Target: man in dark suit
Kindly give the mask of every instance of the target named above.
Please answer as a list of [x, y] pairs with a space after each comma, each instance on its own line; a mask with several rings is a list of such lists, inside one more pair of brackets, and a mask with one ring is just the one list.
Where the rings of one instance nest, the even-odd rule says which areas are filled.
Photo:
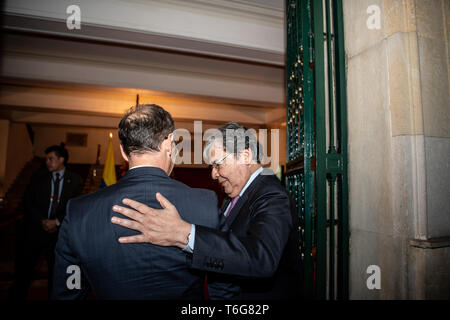
[[[260, 146], [253, 133], [237, 123], [229, 123], [218, 130], [206, 143], [205, 152], [209, 157], [212, 168], [211, 176], [221, 184], [228, 197], [220, 211], [220, 225], [218, 229], [184, 223], [179, 218], [178, 212], [182, 213], [182, 209], [172, 206], [170, 202], [163, 198], [164, 210], [155, 210], [132, 200], [126, 199], [122, 202], [137, 210], [117, 206], [113, 209], [135, 221], [114, 217], [111, 222], [142, 232], [139, 236], [118, 239], [124, 243], [144, 241], [160, 245], [174, 245], [192, 254], [187, 262], [190, 267], [211, 272], [208, 276], [212, 298], [267, 299], [299, 298], [300, 288], [300, 265], [298, 231], [298, 220], [295, 207], [285, 189], [274, 175], [264, 171], [260, 164], [261, 154]], [[189, 236], [189, 242], [177, 245], [174, 240], [181, 235]]]
[[24, 207], [25, 211], [23, 235], [18, 240], [19, 244], [15, 266], [15, 279], [10, 291], [10, 298], [25, 299], [27, 295], [28, 290], [36, 264], [44, 250], [45, 251], [48, 265], [48, 288], [49, 296], [52, 286], [54, 259], [54, 251], [58, 235], [58, 229], [64, 219], [68, 200], [81, 194], [82, 188], [82, 180], [79, 175], [66, 169], [68, 158], [68, 153], [63, 144], [48, 147], [45, 151], [46, 155], [46, 166], [48, 170], [42, 171], [33, 176], [24, 196]]
[[[144, 203], [154, 207], [158, 206], [159, 192], [182, 210], [183, 219], [194, 224], [215, 228], [218, 224], [216, 195], [211, 191], [191, 188], [169, 177], [173, 167], [172, 154], [175, 149], [173, 140], [174, 123], [169, 113], [157, 105], [144, 105], [131, 109], [122, 119], [119, 125], [119, 135], [122, 155], [129, 164], [130, 170], [115, 184], [91, 194], [80, 197], [69, 202], [66, 217], [62, 225], [56, 249], [56, 257], [53, 299], [76, 299], [89, 297], [91, 291], [97, 299], [202, 299], [203, 291], [204, 273], [190, 269], [186, 266], [186, 255], [176, 247], [162, 247], [149, 244], [132, 244], [125, 246], [117, 242], [117, 237], [135, 235], [137, 232], [109, 223], [113, 213], [111, 207], [126, 197], [133, 197]], [[175, 241], [179, 244], [186, 241], [181, 234]]]

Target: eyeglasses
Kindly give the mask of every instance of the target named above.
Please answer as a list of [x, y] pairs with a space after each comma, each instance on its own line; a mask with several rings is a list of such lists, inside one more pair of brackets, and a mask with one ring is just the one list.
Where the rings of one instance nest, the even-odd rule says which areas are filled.
[[227, 153], [227, 154], [223, 156], [223, 157], [218, 160], [213, 161], [211, 165], [209, 166], [212, 168], [217, 170], [218, 172], [220, 169], [220, 167], [225, 159], [230, 155], [233, 153]]

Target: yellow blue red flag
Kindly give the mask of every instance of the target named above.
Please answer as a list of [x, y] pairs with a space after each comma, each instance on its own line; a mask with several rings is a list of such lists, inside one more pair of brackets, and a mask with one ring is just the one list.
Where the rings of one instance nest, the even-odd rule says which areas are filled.
[[112, 140], [112, 133], [110, 133], [110, 137], [107, 152], [106, 159], [103, 172], [102, 181], [102, 187], [106, 187], [111, 185], [117, 182], [116, 177], [115, 165], [114, 156], [114, 152]]

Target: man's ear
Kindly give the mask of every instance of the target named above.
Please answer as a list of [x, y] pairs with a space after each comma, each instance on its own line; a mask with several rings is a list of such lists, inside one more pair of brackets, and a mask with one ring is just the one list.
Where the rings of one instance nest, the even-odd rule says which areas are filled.
[[120, 147], [121, 154], [125, 161], [126, 160], [128, 163], [129, 161], [128, 156], [126, 154], [123, 149], [122, 145], [121, 144], [119, 145]]
[[162, 142], [161, 146], [164, 151], [166, 151], [170, 153], [172, 153], [172, 149], [173, 145], [172, 143], [173, 135], [171, 132], [166, 139]]
[[243, 149], [239, 154], [239, 159], [240, 163], [248, 165], [252, 164], [253, 156], [252, 151], [249, 149]]

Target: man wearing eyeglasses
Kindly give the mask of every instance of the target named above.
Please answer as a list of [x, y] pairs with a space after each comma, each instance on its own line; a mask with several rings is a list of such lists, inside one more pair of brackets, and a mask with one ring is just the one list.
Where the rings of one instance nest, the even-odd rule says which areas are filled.
[[[164, 209], [156, 210], [130, 199], [124, 199], [123, 203], [134, 209], [116, 205], [112, 209], [131, 219], [112, 218], [113, 223], [142, 232], [141, 234], [118, 239], [123, 243], [146, 242], [162, 246], [175, 246], [188, 253], [188, 266], [209, 272], [211, 298], [223, 298], [227, 296], [222, 293], [228, 290], [232, 297], [245, 300], [250, 299], [278, 299], [299, 297], [300, 279], [300, 265], [298, 249], [298, 223], [295, 207], [283, 186], [273, 174], [267, 174], [260, 164], [262, 152], [254, 134], [238, 123], [229, 123], [221, 128], [206, 141], [205, 154], [211, 165], [211, 177], [221, 185], [227, 197], [219, 213], [219, 228], [215, 229], [188, 223], [180, 218], [177, 208], [160, 194], [156, 195]], [[224, 290], [216, 296], [214, 289]]]

